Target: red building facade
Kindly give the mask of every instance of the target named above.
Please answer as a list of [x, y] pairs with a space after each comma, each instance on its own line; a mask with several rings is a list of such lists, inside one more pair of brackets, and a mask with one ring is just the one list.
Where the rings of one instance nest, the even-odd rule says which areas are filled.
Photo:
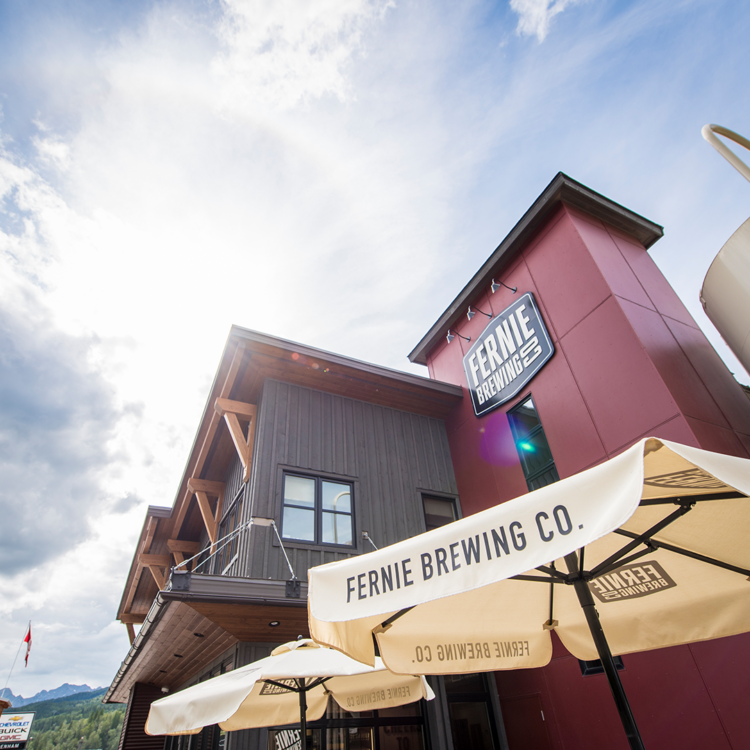
[[[646, 251], [662, 234], [660, 227], [578, 184], [560, 173], [411, 353], [410, 360], [428, 366], [431, 378], [463, 386], [468, 395], [471, 373], [464, 370], [464, 355], [481, 337], [488, 322], [528, 291], [533, 295], [555, 350], [549, 361], [513, 398], [478, 418], [467, 396], [445, 418], [462, 512], [465, 516], [526, 493], [530, 488], [508, 414], [531, 397], [559, 477], [566, 477], [613, 457], [644, 436], [655, 436], [743, 458], [750, 458], [750, 402]], [[647, 748], [750, 748], [750, 719], [743, 705], [750, 690], [750, 635], [625, 656], [621, 676]], [[583, 675], [581, 666], [556, 639], [553, 659], [546, 668], [495, 674], [510, 750], [628, 747], [604, 675]], [[468, 307], [479, 312], [469, 319]]]

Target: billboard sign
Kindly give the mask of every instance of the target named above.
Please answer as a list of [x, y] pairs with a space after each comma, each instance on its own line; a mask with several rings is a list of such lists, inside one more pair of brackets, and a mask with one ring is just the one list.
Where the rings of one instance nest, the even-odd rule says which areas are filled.
[[16, 712], [11, 708], [4, 711], [0, 719], [0, 750], [25, 750], [28, 741], [30, 737], [31, 726], [36, 712]]
[[467, 352], [463, 359], [464, 369], [476, 416], [481, 416], [503, 404], [517, 395], [548, 361], [555, 351], [532, 294], [528, 291], [511, 305], [489, 321], [488, 325]]

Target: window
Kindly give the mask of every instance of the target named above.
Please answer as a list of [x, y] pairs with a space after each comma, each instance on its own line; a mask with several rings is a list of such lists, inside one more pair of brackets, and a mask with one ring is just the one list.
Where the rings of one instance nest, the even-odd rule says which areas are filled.
[[455, 503], [452, 499], [440, 498], [432, 496], [423, 496], [423, 506], [426, 526], [426, 530], [429, 531], [457, 520]]
[[532, 398], [530, 396], [508, 413], [511, 429], [529, 490], [534, 490], [550, 484], [559, 480], [559, 476], [540, 420]]
[[318, 544], [352, 546], [354, 537], [353, 530], [352, 484], [322, 478], [285, 473], [283, 484], [282, 538]]
[[229, 573], [238, 555], [238, 543], [239, 535], [235, 535], [228, 543], [226, 538], [236, 531], [239, 524], [242, 505], [242, 497], [245, 487], [241, 487], [232, 505], [220, 523], [218, 534], [219, 543], [220, 550], [216, 556], [215, 574], [225, 575]]

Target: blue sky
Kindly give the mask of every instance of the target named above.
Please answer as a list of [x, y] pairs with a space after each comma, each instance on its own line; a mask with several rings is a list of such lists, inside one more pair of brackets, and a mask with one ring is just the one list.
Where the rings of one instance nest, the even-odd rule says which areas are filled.
[[706, 269], [723, 243], [750, 213], [750, 187], [700, 137], [701, 126], [712, 121], [749, 135], [750, 10], [742, 3], [717, 0], [524, 0], [454, 3], [397, 0], [223, 0], [152, 2], [0, 0], [0, 525], [11, 540], [0, 548], [0, 675], [3, 679], [30, 618], [36, 629], [30, 667], [15, 672], [9, 687], [25, 695], [66, 682], [107, 685], [127, 650], [125, 627], [112, 621], [146, 506], [171, 502], [224, 341], [233, 323], [392, 367], [415, 370], [405, 356], [559, 170], [664, 226], [666, 234], [649, 252], [742, 383], [749, 381], [700, 310], [698, 294]]

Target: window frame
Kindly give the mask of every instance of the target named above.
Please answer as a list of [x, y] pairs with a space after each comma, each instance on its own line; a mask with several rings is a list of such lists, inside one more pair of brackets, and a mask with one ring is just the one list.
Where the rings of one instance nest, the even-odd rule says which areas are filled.
[[[279, 514], [279, 527], [281, 539], [285, 545], [289, 544], [299, 547], [334, 549], [354, 551], [358, 546], [355, 506], [355, 489], [356, 482], [351, 478], [333, 475], [323, 472], [311, 472], [289, 467], [280, 467], [281, 471]], [[302, 539], [285, 535], [284, 522], [285, 494], [286, 481], [287, 476], [315, 480], [314, 515], [314, 540]], [[323, 517], [325, 513], [350, 517], [352, 540], [351, 544], [345, 544], [322, 541]], [[322, 505], [322, 490], [323, 482], [347, 485], [350, 490], [350, 513], [338, 511], [324, 511]]]
[[[217, 539], [221, 539], [228, 533], [235, 532], [241, 523], [245, 491], [244, 482], [237, 491], [228, 508], [223, 511], [221, 519], [217, 527]], [[218, 575], [227, 575], [239, 558], [239, 534], [216, 555], [213, 562], [213, 574]], [[231, 531], [227, 532], [227, 524], [231, 521], [235, 522]]]
[[[555, 477], [549, 484], [559, 481], [560, 477], [552, 451], [544, 429], [539, 410], [531, 392], [528, 392], [523, 396], [510, 408], [506, 412], [509, 425], [526, 483], [529, 491], [533, 491], [540, 487], [532, 487], [532, 483], [549, 471], [554, 471]], [[527, 472], [527, 467], [519, 446], [521, 440], [535, 437], [541, 433], [550, 455], [550, 460], [543, 467], [532, 472]], [[512, 415], [519, 410], [530, 398], [539, 424], [524, 436], [519, 436]]]
[[[462, 518], [460, 504], [457, 496], [428, 490], [419, 490], [420, 503], [425, 530], [428, 531], [427, 516], [425, 505], [425, 500], [431, 499], [452, 504], [454, 519], [450, 523], [454, 522]], [[449, 525], [447, 523], [443, 525]]]

